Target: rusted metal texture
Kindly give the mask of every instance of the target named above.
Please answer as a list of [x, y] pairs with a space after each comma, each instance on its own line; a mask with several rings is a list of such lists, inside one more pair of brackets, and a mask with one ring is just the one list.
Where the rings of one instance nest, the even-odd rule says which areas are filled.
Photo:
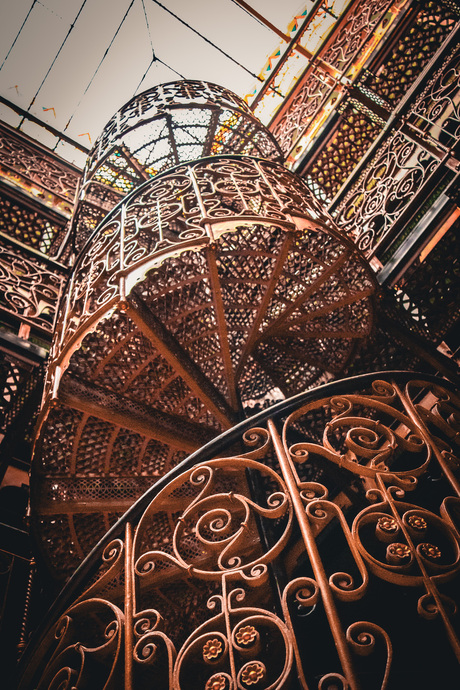
[[80, 248], [88, 235], [119, 200], [146, 180], [177, 164], [211, 155], [236, 154], [255, 156], [282, 162], [282, 154], [273, 136], [254, 116], [245, 102], [227, 89], [207, 82], [190, 80], [174, 82], [157, 86], [133, 98], [111, 119], [98, 139], [87, 161], [79, 194], [79, 200], [73, 222], [76, 248]]
[[460, 401], [448, 382], [402, 372], [388, 373], [338, 381], [288, 400], [239, 425], [195, 455], [153, 487], [104, 540], [71, 581], [48, 623], [26, 655], [20, 689], [56, 687], [65, 682], [75, 688], [155, 688], [217, 690], [295, 688], [383, 689], [405, 687], [409, 668], [412, 687], [425, 689], [455, 685], [459, 678], [460, 645], [457, 606], [460, 564], [458, 521], [459, 500], [458, 419]]

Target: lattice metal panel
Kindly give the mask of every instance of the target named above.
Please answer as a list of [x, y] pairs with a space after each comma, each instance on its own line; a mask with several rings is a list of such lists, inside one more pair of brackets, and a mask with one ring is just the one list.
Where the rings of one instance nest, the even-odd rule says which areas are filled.
[[417, 322], [423, 324], [435, 343], [439, 344], [460, 318], [460, 224], [458, 220], [448, 232], [439, 241], [422, 263], [414, 263], [405, 273], [400, 285], [401, 292], [399, 298], [402, 302], [406, 294], [412, 310], [416, 310], [415, 318]]
[[19, 360], [12, 355], [2, 352], [0, 362], [1, 399], [0, 402], [0, 428], [2, 433], [6, 434], [15, 420], [21, 413], [36, 389], [40, 387], [40, 384], [44, 374], [42, 368], [36, 367]]
[[365, 84], [394, 107], [402, 98], [421, 73], [429, 61], [434, 55], [450, 32], [454, 29], [460, 18], [460, 8], [447, 7], [443, 2], [434, 2], [430, 1], [422, 4], [409, 30], [403, 35], [391, 56], [383, 62], [376, 74], [369, 74]]
[[46, 209], [40, 209], [20, 201], [1, 189], [0, 194], [0, 232], [51, 257], [56, 256], [67, 234], [66, 229], [67, 222], [63, 217], [61, 221], [51, 214], [47, 214]]
[[326, 203], [330, 203], [335, 195], [382, 129], [382, 124], [371, 120], [365, 112], [360, 111], [351, 104], [347, 104], [340, 117], [340, 122], [328, 141], [322, 148], [320, 153], [310, 161], [302, 173], [302, 177], [316, 197]]

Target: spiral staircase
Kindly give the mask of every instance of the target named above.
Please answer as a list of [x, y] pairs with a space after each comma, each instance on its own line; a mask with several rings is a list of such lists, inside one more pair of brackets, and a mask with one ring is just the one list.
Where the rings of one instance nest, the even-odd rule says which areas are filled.
[[74, 249], [79, 250], [61, 305], [51, 352], [34, 454], [31, 503], [33, 524], [43, 556], [55, 578], [66, 577], [128, 507], [156, 481], [188, 455], [245, 417], [244, 408], [296, 393], [342, 371], [372, 329], [375, 283], [368, 265], [354, 245], [339, 232], [299, 177], [282, 167], [280, 150], [269, 132], [253, 116], [243, 101], [223, 88], [200, 82], [178, 82], [154, 88], [133, 99], [112, 118], [89, 156], [73, 219]]

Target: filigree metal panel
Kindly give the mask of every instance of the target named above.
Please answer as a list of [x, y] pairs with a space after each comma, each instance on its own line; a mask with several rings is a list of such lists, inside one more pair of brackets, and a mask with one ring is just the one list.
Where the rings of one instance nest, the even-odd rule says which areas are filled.
[[[320, 61], [314, 62], [308, 67], [299, 84], [284, 104], [281, 114], [274, 119], [271, 129], [284, 153], [287, 155], [329, 99], [336, 101], [343, 89], [339, 77], [345, 73], [351, 62], [359, 56], [369, 38], [392, 2], [387, 0], [373, 0], [369, 2], [356, 2], [351, 5], [345, 18], [326, 43], [318, 55], [318, 59], [328, 64], [323, 68]], [[331, 65], [338, 71], [335, 79], [331, 77], [327, 65]]]
[[417, 127], [447, 148], [455, 148], [460, 136], [460, 107], [459, 103], [460, 81], [460, 50], [456, 44], [453, 49], [447, 53], [441, 66], [429, 81], [424, 90], [410, 109], [408, 120]]
[[376, 74], [369, 73], [365, 83], [370, 89], [394, 106], [398, 103], [418, 77], [439, 48], [444, 40], [458, 23], [460, 16], [459, 10], [447, 7], [443, 2], [430, 2], [422, 4], [409, 30], [404, 33], [390, 57], [383, 62]]
[[77, 690], [99, 679], [100, 687], [130, 688], [158, 687], [173, 690], [243, 690], [251, 688], [403, 688], [409, 671], [412, 685], [425, 690], [454, 683], [459, 679], [460, 643], [456, 613], [460, 567], [459, 529], [458, 398], [443, 380], [415, 378], [401, 372], [376, 379], [373, 375], [328, 385], [282, 404], [242, 424], [238, 430], [242, 451], [231, 454], [238, 437], [234, 430], [186, 464], [159, 483], [104, 541], [69, 589], [65, 610], [57, 611], [26, 659], [19, 688], [48, 688], [68, 679]]
[[386, 0], [370, 0], [364, 3], [356, 2], [350, 6], [345, 16], [344, 21], [340, 23], [333, 35], [327, 42], [321, 53], [321, 59], [341, 72], [344, 72], [351, 62], [359, 53], [369, 36], [393, 3]]
[[328, 98], [332, 96], [336, 88], [336, 83], [330, 77], [326, 69], [319, 66], [311, 66], [301, 82], [301, 87], [295, 91], [281, 116], [275, 120], [272, 130], [283, 152], [287, 155], [307, 127], [321, 109]]
[[7, 313], [14, 321], [27, 324], [39, 332], [51, 336], [54, 330], [59, 301], [66, 276], [65, 270], [61, 265], [50, 264], [38, 256], [32, 254], [28, 255], [17, 246], [4, 241], [0, 247], [0, 312]]
[[438, 171], [440, 164], [439, 160], [419, 146], [401, 131], [397, 130], [386, 139], [351, 190], [340, 203], [335, 211], [335, 219], [342, 232], [353, 238], [359, 248], [365, 251], [371, 251], [387, 234], [397, 220], [412, 204], [414, 209], [418, 207], [417, 199], [421, 199], [421, 189], [425, 191], [425, 199], [431, 192], [435, 183], [439, 183]]
[[[80, 177], [79, 172], [71, 166], [37, 145], [29, 141], [4, 125], [0, 125], [0, 169], [2, 168], [10, 174], [18, 176], [30, 185], [37, 185], [43, 190], [52, 194], [65, 203], [63, 209], [69, 211], [71, 210]], [[59, 206], [59, 201], [56, 201], [56, 206]]]
[[98, 205], [101, 194], [105, 195], [105, 211], [109, 202], [113, 208], [114, 202], [147, 179], [179, 163], [211, 155], [234, 154], [250, 155], [281, 161], [282, 155], [277, 143], [269, 132], [254, 116], [245, 102], [227, 89], [210, 83], [195, 81], [181, 81], [157, 86], [135, 97], [120, 110], [108, 123], [95, 145], [88, 159], [84, 174], [79, 203], [74, 221], [75, 242], [79, 248], [93, 226], [90, 217], [87, 221], [88, 206]]

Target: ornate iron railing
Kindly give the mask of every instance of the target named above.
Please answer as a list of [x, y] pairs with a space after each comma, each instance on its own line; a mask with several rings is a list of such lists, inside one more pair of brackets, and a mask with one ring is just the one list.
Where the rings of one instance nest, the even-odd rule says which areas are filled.
[[11, 325], [25, 324], [28, 328], [50, 340], [55, 327], [59, 303], [67, 276], [67, 269], [59, 263], [49, 260], [39, 253], [1, 237], [0, 256], [0, 312], [2, 321], [8, 320]]
[[331, 34], [314, 57], [295, 87], [273, 120], [270, 127], [286, 156], [294, 150], [317, 117], [326, 112], [325, 107], [331, 101], [337, 105], [337, 100], [343, 97], [349, 77], [348, 71], [353, 62], [359, 60], [360, 55], [365, 52], [366, 45], [372, 38], [373, 33], [394, 3], [390, 0], [373, 0], [369, 2], [351, 2]]
[[[354, 239], [358, 246], [369, 255], [375, 254], [385, 262], [395, 252], [401, 239], [400, 234], [404, 229], [404, 238], [431, 208], [453, 179], [458, 156], [459, 120], [458, 102], [459, 92], [459, 68], [460, 52], [458, 48], [459, 24], [450, 18], [443, 27], [448, 36], [429, 62], [424, 56], [423, 64], [428, 63], [417, 81], [401, 100], [388, 124], [370, 147], [353, 174], [346, 181], [328, 208], [341, 230]], [[430, 42], [434, 48], [437, 42]]]
[[460, 563], [458, 520], [459, 501], [458, 424], [459, 399], [446, 380], [400, 372], [387, 372], [338, 381], [294, 397], [238, 425], [190, 457], [157, 482], [110, 531], [71, 578], [24, 657], [19, 688], [146, 688], [226, 690], [261, 688], [400, 688], [409, 683], [423, 689], [444, 686], [459, 679], [460, 642], [456, 612]]
[[3, 176], [15, 183], [29, 190], [33, 189], [33, 194], [49, 203], [54, 208], [69, 216], [71, 212], [81, 172], [76, 168], [33, 141], [18, 133], [2, 123], [0, 127], [0, 170]]
[[[73, 567], [133, 497], [144, 492], [144, 476], [161, 475], [177, 461], [241, 419], [243, 404], [268, 394], [291, 395], [318, 380], [327, 371], [340, 372], [373, 327], [375, 281], [371, 270], [351, 242], [341, 237], [301, 180], [277, 163], [246, 157], [213, 157], [177, 167], [150, 180], [126, 198], [97, 229], [76, 262], [63, 300], [50, 358], [38, 439], [35, 447], [33, 505], [54, 570]], [[91, 507], [86, 500], [88, 476], [95, 480]], [[69, 496], [66, 489], [71, 477], [79, 488]], [[63, 529], [55, 531], [56, 518]]]
[[[60, 366], [65, 366], [68, 354], [89, 330], [116, 305], [122, 305], [134, 286], [153, 268], [180, 254], [216, 244], [225, 233], [236, 232], [243, 226], [260, 226], [259, 232], [275, 226], [304, 235], [310, 244], [308, 254], [323, 253], [327, 245], [326, 254], [318, 260], [321, 265], [329, 264], [331, 260], [347, 264], [345, 281], [349, 275], [358, 302], [374, 290], [371, 274], [357, 252], [336, 231], [333, 223], [300, 179], [277, 163], [237, 156], [211, 158], [176, 167], [147, 182], [109, 214], [90, 239], [75, 265], [60, 316], [52, 356]], [[352, 327], [348, 335], [358, 335], [359, 331], [368, 331], [368, 319], [361, 313], [358, 321]], [[306, 284], [314, 284], [316, 273], [323, 271], [318, 267], [305, 267], [303, 279]], [[270, 243], [276, 241], [273, 232], [268, 232], [264, 249], [269, 249]], [[324, 323], [323, 336], [327, 337], [327, 327]], [[353, 263], [353, 268], [349, 265], [348, 256]]]
[[249, 155], [280, 162], [284, 159], [277, 143], [270, 133], [254, 116], [245, 102], [227, 89], [208, 82], [188, 80], [159, 85], [135, 97], [119, 110], [108, 123], [95, 144], [86, 164], [73, 223], [76, 247], [81, 248], [89, 234], [118, 201], [146, 180], [178, 164], [208, 156], [231, 154]]

